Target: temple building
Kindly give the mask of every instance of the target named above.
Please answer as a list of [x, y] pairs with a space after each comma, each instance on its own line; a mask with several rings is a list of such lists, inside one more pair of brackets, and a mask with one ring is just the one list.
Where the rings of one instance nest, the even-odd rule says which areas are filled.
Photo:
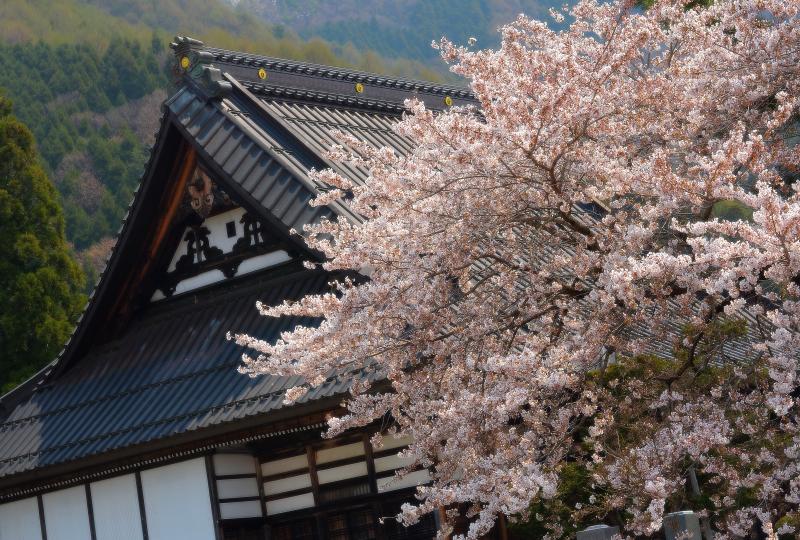
[[358, 220], [344, 200], [319, 208], [308, 203], [324, 187], [309, 179], [308, 170], [332, 167], [362, 183], [367, 172], [327, 160], [325, 152], [332, 143], [331, 130], [343, 131], [375, 145], [407, 153], [412, 143], [392, 131], [411, 96], [435, 110], [475, 102], [468, 90], [211, 48], [190, 38], [175, 38], [177, 90], [163, 105], [160, 127], [148, 163], [104, 271], [67, 345], [54, 361], [28, 381], [0, 399], [0, 540], [274, 540], [429, 539], [436, 535], [438, 516], [432, 514], [408, 530], [390, 519], [429, 477], [425, 469], [394, 475], [405, 463], [397, 454], [409, 441], [388, 436], [379, 450], [369, 442], [382, 425], [333, 440], [322, 438], [327, 416], [342, 412], [341, 401], [353, 380], [379, 376], [367, 369], [335, 374], [296, 403], [284, 405], [284, 392], [299, 380], [269, 375], [251, 378], [236, 372], [243, 350], [225, 337], [228, 331], [245, 332], [270, 341], [299, 324], [315, 324], [314, 320], [264, 318], [255, 309], [257, 300], [269, 305], [327, 290], [334, 275], [304, 267], [303, 262], [323, 260], [295, 232], [325, 217]]

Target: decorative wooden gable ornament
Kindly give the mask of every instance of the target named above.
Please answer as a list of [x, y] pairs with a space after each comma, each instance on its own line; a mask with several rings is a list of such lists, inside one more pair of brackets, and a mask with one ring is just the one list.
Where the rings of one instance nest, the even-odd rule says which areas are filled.
[[179, 237], [179, 243], [162, 274], [156, 281], [156, 290], [150, 300], [155, 301], [249, 273], [291, 260], [296, 254], [251, 212], [235, 202], [215, 181], [203, 165], [197, 164], [186, 186], [183, 200], [174, 220], [174, 227], [184, 228]]

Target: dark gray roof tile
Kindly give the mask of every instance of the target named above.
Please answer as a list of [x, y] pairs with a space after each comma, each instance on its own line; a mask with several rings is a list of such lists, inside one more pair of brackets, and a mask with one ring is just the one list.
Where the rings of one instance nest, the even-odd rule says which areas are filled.
[[[255, 308], [257, 299], [273, 304], [282, 300], [327, 290], [329, 277], [321, 272], [299, 271], [269, 280], [256, 278], [229, 295], [176, 299], [167, 306], [152, 305], [123, 337], [90, 353], [81, 363], [81, 369], [70, 371], [33, 394], [0, 424], [0, 477], [99, 454], [124, 447], [265, 413], [283, 406], [283, 391], [299, 382], [296, 378], [265, 376], [253, 378], [241, 375], [235, 370], [242, 349], [224, 338], [228, 330], [250, 332], [274, 341], [281, 331], [294, 327], [300, 321], [292, 318], [272, 320], [260, 316]], [[319, 399], [347, 389], [345, 383], [327, 384], [311, 392], [308, 399]]]

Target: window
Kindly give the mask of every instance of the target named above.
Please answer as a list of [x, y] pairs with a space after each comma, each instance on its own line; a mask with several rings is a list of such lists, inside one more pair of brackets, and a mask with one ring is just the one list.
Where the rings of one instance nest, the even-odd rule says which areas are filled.
[[369, 509], [359, 509], [353, 511], [330, 514], [327, 519], [327, 535], [329, 540], [373, 540], [377, 538], [376, 529], [377, 520], [373, 514]]
[[315, 536], [314, 532], [315, 526], [315, 520], [312, 518], [306, 518], [286, 523], [274, 525], [271, 529], [271, 540], [314, 540]]
[[395, 500], [383, 504], [382, 509], [382, 514], [384, 521], [382, 528], [386, 540], [428, 540], [434, 538], [437, 532], [437, 527], [435, 518], [433, 513], [426, 514], [417, 524], [407, 527], [390, 518], [397, 515], [400, 511], [403, 500]]
[[265, 533], [265, 528], [261, 520], [253, 521], [238, 520], [235, 522], [231, 522], [223, 524], [222, 531], [223, 540], [263, 540], [266, 538]]

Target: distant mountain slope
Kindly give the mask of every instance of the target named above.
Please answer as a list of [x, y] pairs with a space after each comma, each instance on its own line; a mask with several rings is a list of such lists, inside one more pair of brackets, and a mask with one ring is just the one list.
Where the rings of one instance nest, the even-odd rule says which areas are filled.
[[436, 59], [436, 53], [430, 46], [431, 41], [445, 36], [459, 43], [475, 36], [480, 47], [492, 47], [499, 43], [497, 27], [512, 20], [520, 13], [541, 19], [550, 20], [548, 10], [552, 7], [559, 8], [564, 4], [564, 0], [229, 0], [239, 11], [254, 14], [271, 24], [282, 24], [304, 37], [317, 36], [334, 43], [344, 44], [351, 43], [357, 49], [371, 49], [386, 57], [402, 57], [426, 61]]

